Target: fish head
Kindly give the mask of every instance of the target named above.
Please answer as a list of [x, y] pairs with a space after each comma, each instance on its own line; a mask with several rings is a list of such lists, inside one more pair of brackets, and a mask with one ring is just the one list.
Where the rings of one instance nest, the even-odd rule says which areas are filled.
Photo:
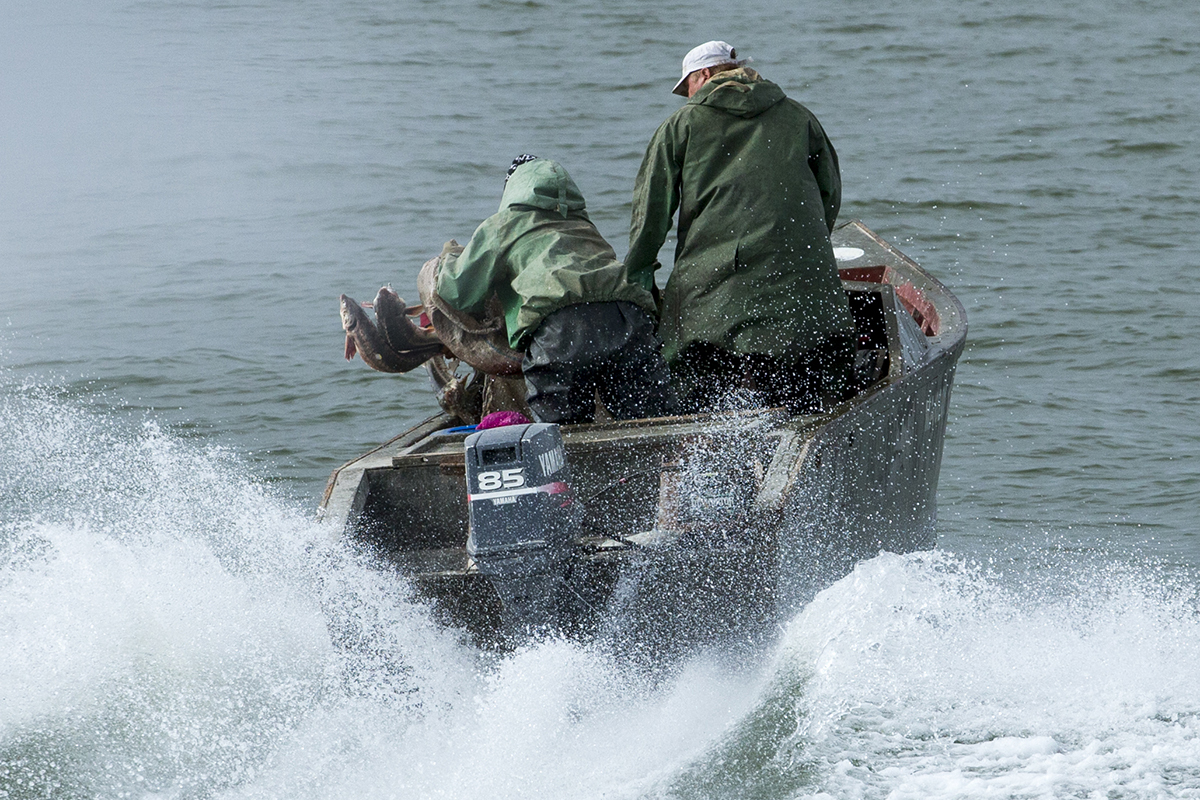
[[377, 309], [382, 300], [383, 304], [392, 301], [396, 306], [405, 307], [405, 301], [389, 286], [382, 286], [378, 291], [374, 303]]
[[340, 297], [340, 314], [344, 331], [348, 332], [352, 331], [359, 325], [361, 317], [365, 315], [359, 303], [343, 293]]

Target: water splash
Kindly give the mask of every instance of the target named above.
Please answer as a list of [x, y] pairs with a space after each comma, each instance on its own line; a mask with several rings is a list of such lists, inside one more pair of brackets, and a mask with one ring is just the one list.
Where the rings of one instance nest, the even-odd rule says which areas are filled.
[[0, 797], [202, 795], [250, 780], [274, 751], [312, 717], [365, 699], [410, 723], [428, 712], [438, 694], [429, 687], [450, 687], [455, 668], [472, 669], [472, 659], [452, 636], [435, 628], [402, 583], [379, 573], [330, 538], [308, 515], [272, 498], [230, 453], [173, 439], [151, 423], [140, 426], [74, 405], [42, 387], [8, 387], [0, 402], [0, 472], [5, 520], [0, 531]]
[[403, 580], [341, 544], [311, 514], [274, 497], [234, 454], [93, 408], [43, 387], [3, 385], [0, 395], [0, 467], [4, 521], [0, 534], [0, 797], [524, 797], [530, 793], [632, 796], [653, 792], [756, 703], [745, 677], [702, 657], [664, 678], [628, 668], [609, 652], [564, 641], [545, 641], [503, 657], [480, 654], [431, 621]]
[[810, 677], [797, 704], [802, 724], [789, 746], [813, 764], [823, 791], [834, 797], [1101, 796], [1158, 797], [1200, 791], [1200, 616], [1194, 584], [1167, 579], [1153, 570], [1120, 564], [1074, 564], [1042, 581], [1023, 579], [1015, 585], [943, 552], [904, 557], [885, 555], [860, 565], [851, 575], [819, 596], [789, 625], [781, 659]]
[[1060, 564], [1015, 579], [991, 574], [949, 553], [880, 555], [822, 593], [785, 625], [757, 660], [726, 660], [702, 654], [668, 671], [644, 671], [600, 647], [550, 639], [503, 656], [480, 654], [432, 622], [402, 580], [341, 545], [304, 510], [279, 499], [232, 453], [119, 417], [41, 387], [3, 385], [0, 405], [0, 798], [151, 797], [573, 797], [658, 798], [1187, 796], [1200, 790], [1200, 616], [1194, 584], [1149, 567], [1066, 554]]

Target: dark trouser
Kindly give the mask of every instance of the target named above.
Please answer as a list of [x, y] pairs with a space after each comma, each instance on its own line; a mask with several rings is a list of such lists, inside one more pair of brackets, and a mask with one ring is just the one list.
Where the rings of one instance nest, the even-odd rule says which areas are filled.
[[792, 413], [813, 413], [829, 409], [848, 398], [853, 393], [853, 370], [855, 354], [855, 337], [849, 333], [836, 333], [828, 336], [815, 347], [801, 352], [794, 360], [775, 359], [759, 354], [740, 354], [727, 351], [708, 343], [694, 343], [688, 346], [672, 366], [684, 412], [692, 413], [717, 410], [738, 403], [727, 398], [749, 395], [751, 404], [761, 407], [785, 407]]
[[619, 420], [675, 414], [675, 404], [669, 373], [661, 355], [661, 343], [655, 334], [651, 317], [634, 304], [622, 301], [568, 305], [547, 316], [536, 330], [522, 363], [529, 405], [538, 421], [565, 424], [589, 422], [594, 418], [596, 392], [610, 413]]

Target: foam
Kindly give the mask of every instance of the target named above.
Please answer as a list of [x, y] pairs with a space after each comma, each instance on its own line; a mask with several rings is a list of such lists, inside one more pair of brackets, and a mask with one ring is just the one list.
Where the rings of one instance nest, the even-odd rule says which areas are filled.
[[944, 552], [903, 557], [888, 554], [860, 565], [853, 574], [821, 595], [790, 624], [782, 654], [811, 675], [796, 703], [805, 721], [795, 743], [817, 764], [825, 790], [834, 796], [940, 797], [989, 796], [1087, 796], [1114, 791], [1152, 794], [1180, 783], [1200, 788], [1200, 672], [1200, 625], [1194, 589], [1166, 585], [1134, 568], [1090, 570], [1059, 577], [1057, 594], [1025, 585], [1011, 586]]

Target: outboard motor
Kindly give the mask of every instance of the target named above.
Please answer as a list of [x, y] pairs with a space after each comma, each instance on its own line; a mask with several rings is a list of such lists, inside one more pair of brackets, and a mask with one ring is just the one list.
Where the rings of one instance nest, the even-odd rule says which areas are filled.
[[568, 484], [569, 476], [561, 434], [556, 424], [539, 423], [493, 428], [471, 434], [464, 442], [470, 531], [466, 550], [480, 572], [488, 578], [501, 599], [503, 624], [507, 630], [542, 629], [555, 624], [566, 609], [568, 559], [573, 550], [581, 509], [575, 502]]

